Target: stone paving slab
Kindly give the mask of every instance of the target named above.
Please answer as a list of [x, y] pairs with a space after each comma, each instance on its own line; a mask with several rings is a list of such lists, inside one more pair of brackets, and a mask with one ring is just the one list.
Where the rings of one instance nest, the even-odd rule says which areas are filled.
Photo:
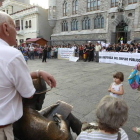
[[66, 60], [48, 60], [47, 63], [43, 63], [39, 60], [35, 59], [37, 60], [29, 60], [28, 62], [28, 66], [30, 71], [34, 71], [38, 69], [46, 71], [54, 76], [57, 82], [57, 87], [48, 92], [45, 99], [44, 103], [43, 108], [55, 103], [59, 100], [62, 100], [66, 102], [71, 104], [74, 107], [72, 113], [82, 121], [88, 121], [86, 122], [96, 121], [96, 118], [95, 113], [96, 107], [102, 97], [109, 94], [108, 92], [108, 88], [113, 81], [113, 76], [112, 76], [115, 72], [120, 71], [124, 73], [125, 79], [123, 83], [124, 87], [124, 99], [128, 105], [129, 107], [129, 117], [127, 122], [123, 127], [128, 135], [130, 140], [140, 140], [140, 135], [137, 134], [132, 131], [132, 127], [135, 126], [140, 126], [140, 93], [136, 90], [132, 90], [129, 85], [127, 79], [129, 75], [132, 68], [132, 67], [122, 65], [106, 64], [101, 64], [94, 62], [84, 62], [82, 61], [74, 63], [75, 62], [70, 62]]

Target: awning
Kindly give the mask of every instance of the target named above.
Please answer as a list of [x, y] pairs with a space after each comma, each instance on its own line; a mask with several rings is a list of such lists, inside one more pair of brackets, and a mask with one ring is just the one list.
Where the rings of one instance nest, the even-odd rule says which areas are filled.
[[41, 39], [42, 38], [31, 38], [33, 39], [29, 39], [25, 42], [35, 42]]

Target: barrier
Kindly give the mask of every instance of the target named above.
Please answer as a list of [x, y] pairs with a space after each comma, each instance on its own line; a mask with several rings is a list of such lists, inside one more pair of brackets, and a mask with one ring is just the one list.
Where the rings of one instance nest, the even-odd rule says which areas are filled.
[[59, 48], [58, 51], [58, 59], [64, 59], [69, 60], [70, 55], [71, 56], [75, 56], [74, 48]]
[[119, 52], [120, 53], [116, 52], [99, 52], [99, 63], [105, 63], [118, 64], [132, 66], [136, 66], [139, 62], [140, 64], [140, 53], [125, 53], [121, 52], [123, 53]]

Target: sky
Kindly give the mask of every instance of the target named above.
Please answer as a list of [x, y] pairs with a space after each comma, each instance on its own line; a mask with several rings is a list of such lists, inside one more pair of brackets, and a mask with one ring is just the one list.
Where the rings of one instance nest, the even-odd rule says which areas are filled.
[[37, 4], [41, 6], [42, 7], [47, 9], [48, 7], [48, 0], [30, 0], [30, 4]]

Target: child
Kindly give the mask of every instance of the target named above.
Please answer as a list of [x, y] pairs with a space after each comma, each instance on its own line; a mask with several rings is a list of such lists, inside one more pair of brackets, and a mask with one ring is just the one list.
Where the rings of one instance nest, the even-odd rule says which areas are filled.
[[123, 84], [120, 82], [123, 82], [124, 78], [124, 76], [122, 72], [117, 72], [117, 73], [113, 75], [114, 81], [110, 86], [108, 90], [109, 93], [110, 91], [110, 96], [117, 98], [123, 99], [124, 90], [123, 89]]
[[27, 63], [28, 59], [28, 58], [26, 54], [24, 54], [24, 58]]

